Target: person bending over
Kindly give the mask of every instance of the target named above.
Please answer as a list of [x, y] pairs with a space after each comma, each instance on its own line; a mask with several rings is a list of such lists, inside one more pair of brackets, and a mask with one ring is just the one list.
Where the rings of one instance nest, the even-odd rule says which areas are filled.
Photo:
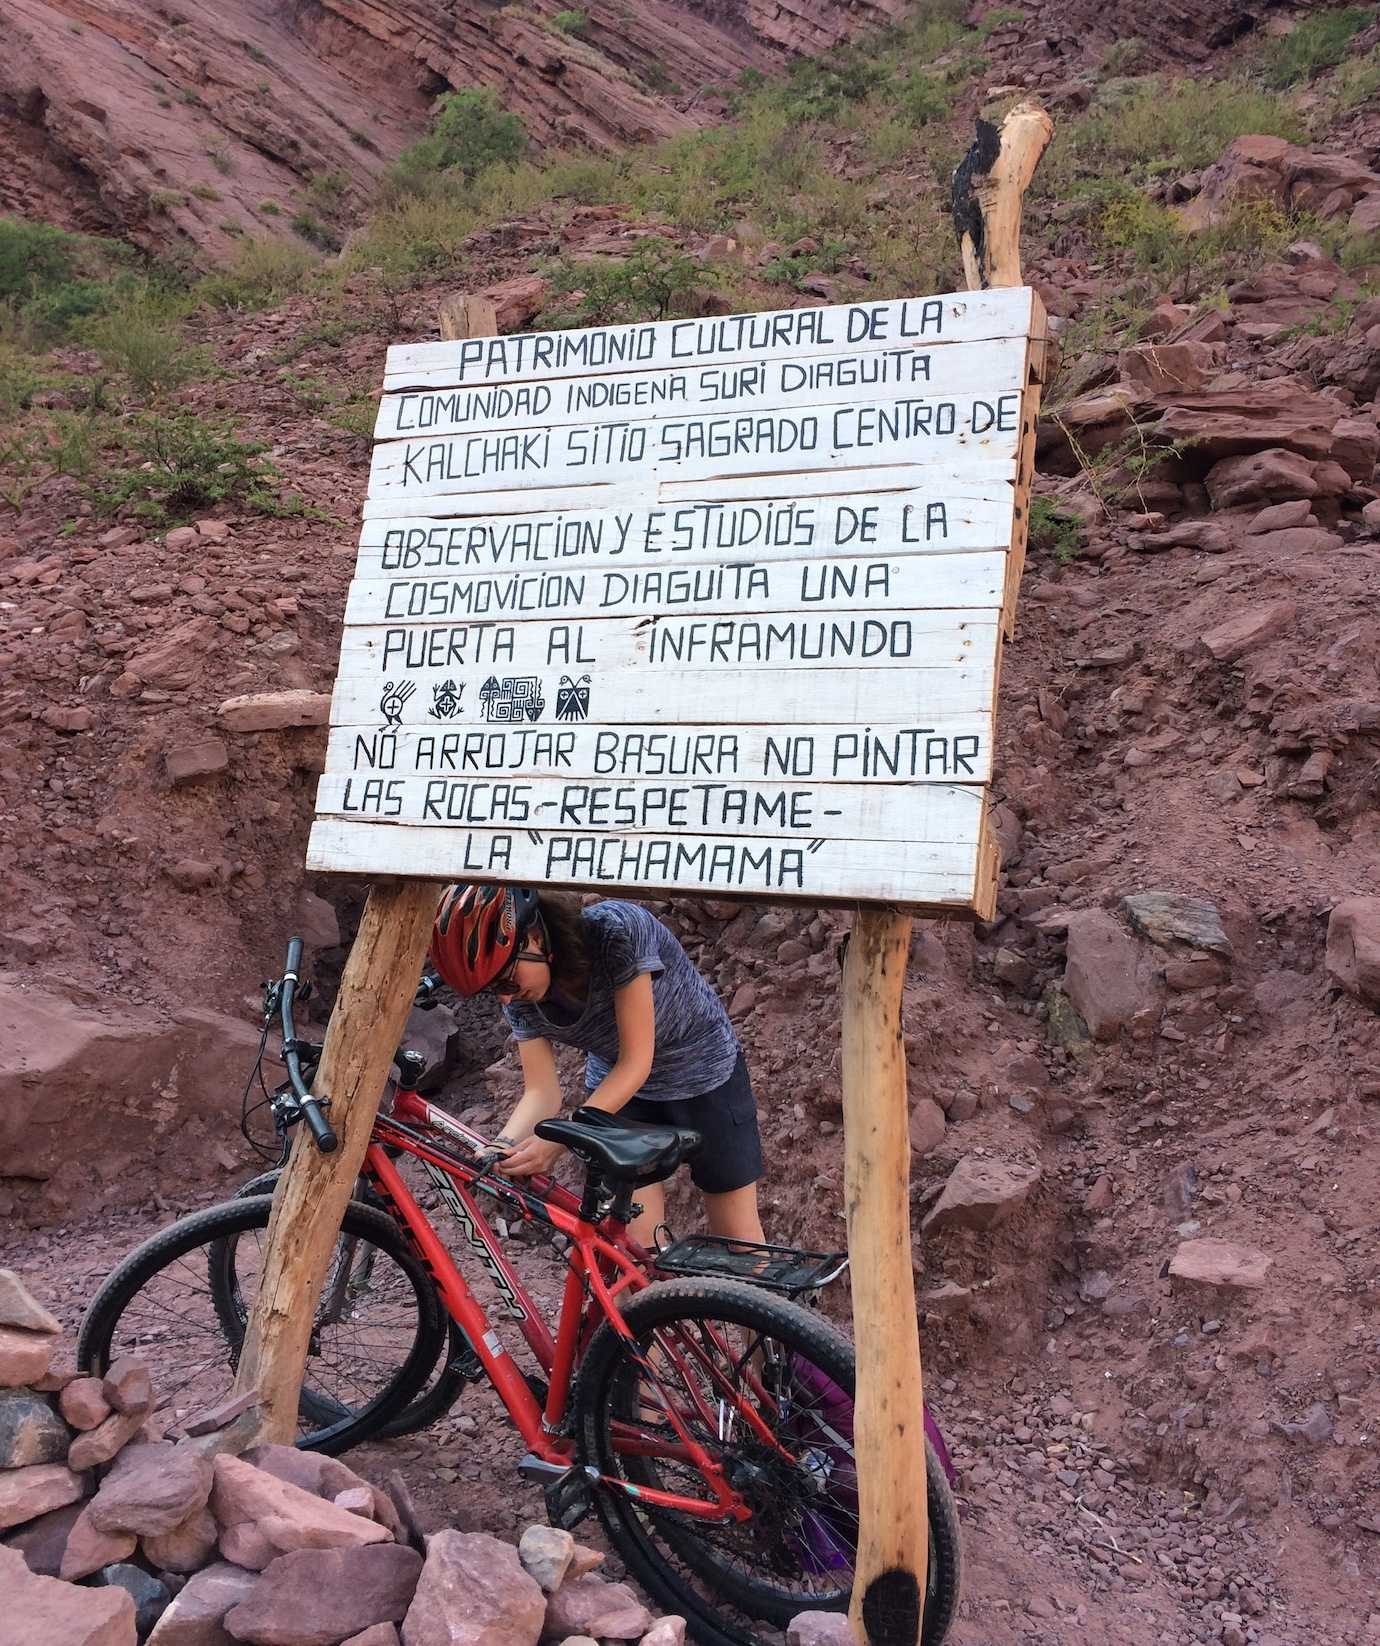
[[[498, 999], [519, 1046], [524, 1093], [495, 1143], [506, 1151], [497, 1169], [514, 1178], [550, 1172], [565, 1149], [534, 1136], [535, 1125], [560, 1113], [563, 1099], [552, 1045], [575, 1046], [586, 1054], [586, 1105], [632, 1120], [695, 1129], [704, 1143], [690, 1167], [692, 1181], [703, 1194], [710, 1233], [747, 1241], [763, 1241], [756, 1186], [764, 1170], [756, 1105], [741, 1047], [721, 1002], [668, 928], [641, 905], [612, 898], [584, 908], [576, 896], [491, 883], [451, 886], [440, 902], [432, 942], [432, 960], [443, 979], [461, 996], [492, 992]], [[664, 1216], [664, 1188], [658, 1183], [637, 1190], [643, 1211], [630, 1230], [646, 1245]]]

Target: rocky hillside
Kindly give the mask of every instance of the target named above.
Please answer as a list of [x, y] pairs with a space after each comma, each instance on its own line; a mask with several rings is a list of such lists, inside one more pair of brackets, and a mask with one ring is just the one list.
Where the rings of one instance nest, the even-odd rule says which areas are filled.
[[162, 254], [183, 250], [202, 263], [229, 254], [237, 237], [293, 233], [293, 217], [321, 217], [322, 206], [361, 205], [385, 165], [424, 130], [430, 100], [450, 87], [493, 87], [537, 144], [605, 150], [694, 128], [723, 110], [722, 88], [747, 69], [768, 70], [899, 16], [901, 0], [800, 0], [790, 5], [717, 6], [689, 0], [594, 0], [577, 10], [549, 0], [514, 6], [432, 0], [306, 0], [286, 6], [265, 0], [191, 1], [171, 10], [150, 0], [121, 0], [95, 7], [78, 0], [0, 0], [6, 48], [0, 60], [0, 146], [15, 162], [0, 182], [0, 210], [115, 234]]
[[[252, 1169], [232, 1125], [256, 1033], [250, 1001], [293, 926], [306, 926], [326, 985], [339, 968], [362, 888], [304, 880], [300, 868], [385, 343], [435, 335], [437, 304], [459, 291], [488, 290], [506, 328], [890, 294], [956, 283], [943, 186], [975, 115], [1035, 91], [1059, 125], [1027, 214], [1026, 268], [1055, 319], [1063, 360], [1046, 397], [1034, 535], [999, 707], [1003, 888], [996, 922], [918, 925], [907, 992], [917, 1261], [931, 1386], [959, 1448], [974, 1574], [963, 1646], [1033, 1640], [1351, 1645], [1364, 1638], [1379, 1575], [1374, 1182], [1380, 1148], [1377, 587], [1380, 582], [1380, 27], [1370, 6], [1283, 12], [1206, 10], [1103, 7], [1080, 32], [1071, 8], [1029, 5], [964, 18], [936, 6], [898, 32], [736, 94], [722, 120], [631, 153], [499, 167], [380, 202], [338, 257], [309, 268], [250, 246], [221, 274], [169, 297], [86, 243], [42, 243], [63, 277], [24, 288], [0, 357], [6, 424], [0, 544], [0, 715], [12, 753], [0, 792], [2, 1209], [21, 1225], [25, 1271], [50, 1274], [65, 1319], [131, 1240]], [[669, 911], [741, 1025], [767, 1116], [772, 1230], [826, 1243], [841, 1231], [836, 983], [844, 915], [688, 901]], [[459, 1416], [406, 1465], [441, 1500], [459, 1479], [497, 1516], [510, 1512]], [[458, 1026], [455, 1102], [484, 1118], [513, 1086], [491, 1019]], [[118, 305], [119, 329], [72, 312], [83, 279]]]

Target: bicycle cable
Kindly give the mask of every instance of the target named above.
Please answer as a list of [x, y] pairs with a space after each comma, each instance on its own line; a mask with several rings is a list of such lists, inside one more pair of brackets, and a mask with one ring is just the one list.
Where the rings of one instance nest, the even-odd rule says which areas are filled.
[[[271, 1108], [273, 1100], [263, 1076], [262, 1065], [271, 1023], [266, 1019], [262, 1030], [255, 1061], [242, 1091], [240, 1105], [240, 1131], [246, 1142], [260, 1158], [280, 1166], [285, 1163], [287, 1156], [287, 1137], [279, 1131], [277, 1149], [271, 1149], [258, 1141], [251, 1131], [250, 1124], [254, 1116], [264, 1108]], [[251, 1105], [248, 1100], [256, 1077], [263, 1096], [259, 1101]]]

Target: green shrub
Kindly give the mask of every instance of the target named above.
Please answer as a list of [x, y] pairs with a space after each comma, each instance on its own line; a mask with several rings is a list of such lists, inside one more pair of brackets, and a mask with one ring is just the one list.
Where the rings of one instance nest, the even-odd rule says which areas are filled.
[[833, 273], [838, 269], [847, 249], [843, 242], [833, 241], [823, 245], [816, 252], [787, 253], [772, 260], [763, 271], [764, 278], [778, 283], [797, 286], [806, 275], [813, 273]]
[[209, 372], [210, 362], [204, 350], [188, 345], [182, 326], [188, 303], [181, 296], [148, 288], [127, 298], [82, 328], [83, 339], [96, 349], [107, 369], [123, 374], [141, 397], [147, 398], [172, 389]]
[[1351, 6], [1337, 10], [1317, 13], [1299, 22], [1289, 34], [1270, 39], [1262, 52], [1261, 73], [1266, 84], [1278, 90], [1310, 81], [1323, 71], [1334, 67], [1342, 61], [1352, 37], [1372, 24], [1380, 14], [1374, 6]]
[[1367, 234], [1351, 237], [1344, 243], [1341, 254], [1341, 265], [1349, 272], [1356, 272], [1368, 268], [1380, 267], [1380, 230], [1374, 230]]
[[526, 132], [518, 116], [500, 109], [492, 88], [469, 88], [440, 96], [433, 111], [431, 132], [402, 153], [391, 174], [395, 185], [408, 190], [438, 173], [453, 172], [470, 179], [488, 167], [518, 160], [526, 146]]
[[27, 299], [57, 284], [72, 280], [79, 266], [82, 245], [78, 237], [55, 227], [0, 216], [0, 299]]
[[569, 296], [567, 304], [557, 303], [541, 322], [549, 327], [604, 325], [665, 319], [672, 314], [686, 312], [698, 286], [712, 277], [690, 257], [659, 237], [647, 236], [627, 258], [562, 264], [551, 282], [556, 294]]
[[886, 69], [873, 53], [855, 48], [844, 48], [827, 57], [803, 59], [795, 63], [777, 94], [781, 106], [793, 120], [823, 121], [833, 118], [849, 105], [863, 101], [885, 78]]
[[188, 410], [179, 410], [164, 414], [143, 413], [121, 427], [121, 440], [129, 467], [95, 482], [90, 490], [97, 507], [108, 514], [124, 509], [161, 527], [189, 518], [229, 498], [272, 512], [280, 508], [274, 488], [277, 477], [271, 466], [261, 459], [262, 446], [240, 440], [230, 425], [206, 422]]
[[1026, 21], [1025, 13], [1014, 7], [1002, 6], [984, 15], [976, 25], [979, 36], [984, 39], [1001, 30], [1022, 24]]
[[310, 244], [326, 252], [337, 252], [342, 244], [342, 236], [336, 228], [326, 223], [312, 212], [304, 208], [294, 214], [290, 222], [294, 231]]
[[1248, 134], [1273, 135], [1300, 142], [1307, 134], [1298, 115], [1281, 97], [1241, 81], [1184, 80], [1167, 82], [1153, 77], [1129, 83], [1110, 105], [1074, 129], [1073, 150], [1084, 165], [1115, 172], [1127, 166], [1179, 170], [1196, 169], [1215, 161], [1234, 138]]
[[556, 30], [565, 34], [575, 36], [581, 35], [588, 27], [588, 17], [584, 12], [576, 9], [568, 9], [555, 14], [551, 19], [551, 26]]
[[49, 380], [39, 368], [33, 357], [15, 346], [0, 340], [0, 420], [29, 409], [35, 396], [48, 385]]
[[1064, 509], [1054, 500], [1037, 496], [1030, 499], [1028, 525], [1028, 545], [1033, 552], [1050, 554], [1060, 564], [1069, 564], [1077, 555], [1082, 544], [1083, 525], [1078, 516]]
[[197, 184], [192, 186], [189, 192], [196, 198], [208, 202], [217, 202], [223, 199], [221, 192], [211, 185], [205, 184]]
[[195, 290], [199, 298], [214, 307], [236, 310], [250, 310], [268, 307], [301, 290], [316, 265], [316, 260], [305, 249], [277, 240], [249, 240], [241, 247], [233, 261], [225, 268], [204, 278]]
[[1333, 80], [1333, 96], [1338, 107], [1345, 111], [1362, 105], [1380, 95], [1380, 48], [1376, 48], [1361, 56], [1351, 58], [1339, 68]]

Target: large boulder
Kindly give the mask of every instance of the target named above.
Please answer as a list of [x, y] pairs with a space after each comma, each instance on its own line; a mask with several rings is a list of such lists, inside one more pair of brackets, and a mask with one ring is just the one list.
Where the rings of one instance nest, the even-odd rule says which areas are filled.
[[1170, 1262], [1168, 1271], [1174, 1292], [1209, 1298], [1217, 1294], [1260, 1290], [1264, 1285], [1274, 1259], [1258, 1249], [1219, 1239], [1206, 1237], [1182, 1241]]
[[94, 1525], [104, 1531], [153, 1536], [170, 1533], [207, 1505], [214, 1473], [208, 1460], [168, 1442], [131, 1446], [119, 1456], [110, 1472], [101, 1483], [88, 1511]]
[[1326, 942], [1326, 969], [1333, 983], [1380, 1009], [1380, 896], [1354, 896], [1343, 900], [1334, 906], [1329, 917]]
[[652, 1618], [647, 1609], [627, 1585], [588, 1575], [562, 1585], [550, 1598], [543, 1633], [551, 1641], [559, 1641], [569, 1636], [580, 1635], [606, 1641], [637, 1641], [651, 1628]]
[[130, 1595], [119, 1587], [95, 1588], [80, 1586], [32, 1573], [19, 1553], [0, 1546], [0, 1596], [3, 1600], [5, 1646], [137, 1646], [135, 1605]]
[[523, 1570], [514, 1547], [485, 1534], [443, 1530], [429, 1537], [425, 1564], [402, 1628], [403, 1646], [537, 1646], [546, 1617], [546, 1598], [537, 1582]]
[[1120, 905], [1134, 929], [1152, 942], [1167, 949], [1186, 948], [1216, 954], [1230, 960], [1233, 955], [1233, 947], [1224, 927], [1216, 904], [1208, 899], [1171, 891], [1152, 890], [1125, 895]]
[[61, 1324], [55, 1316], [38, 1302], [18, 1274], [13, 1269], [0, 1269], [0, 1327], [14, 1328], [43, 1335], [56, 1336], [61, 1332]]
[[1068, 918], [1064, 990], [1082, 1016], [1094, 1041], [1112, 1041], [1127, 1027], [1151, 1022], [1159, 1006], [1152, 971], [1139, 945], [1112, 916], [1099, 909], [1077, 911]]
[[233, 1646], [232, 1638], [222, 1626], [227, 1612], [250, 1597], [259, 1580], [259, 1574], [224, 1562], [209, 1566], [193, 1575], [177, 1594], [149, 1636], [147, 1646]]
[[66, 1426], [44, 1397], [29, 1390], [20, 1388], [0, 1392], [0, 1468], [11, 1469], [30, 1465], [65, 1461], [71, 1438]]
[[387, 1528], [334, 1505], [234, 1456], [223, 1454], [213, 1459], [214, 1478], [210, 1509], [221, 1529], [220, 1547], [223, 1557], [260, 1571], [279, 1555], [302, 1549], [354, 1548], [391, 1540]]
[[1024, 1206], [1043, 1175], [1037, 1166], [986, 1159], [969, 1155], [960, 1160], [949, 1177], [942, 1193], [924, 1219], [923, 1228], [927, 1233], [951, 1227], [987, 1231], [1006, 1221]]
[[329, 1550], [303, 1550], [278, 1557], [267, 1567], [249, 1595], [228, 1612], [223, 1623], [227, 1632], [236, 1640], [255, 1646], [332, 1646], [377, 1624], [401, 1622], [407, 1613], [423, 1567], [422, 1557], [410, 1548], [389, 1544], [366, 1548]]
[[1283, 377], [1252, 384], [1182, 395], [1166, 409], [1157, 429], [1157, 439], [1184, 447], [1184, 461], [1205, 469], [1220, 459], [1280, 447], [1316, 461], [1330, 456], [1334, 429], [1343, 409], [1337, 402], [1314, 392], [1296, 379]]
[[1320, 491], [1313, 461], [1283, 448], [1269, 447], [1243, 455], [1221, 459], [1207, 473], [1204, 481], [1213, 509], [1228, 509], [1247, 504], [1268, 504], [1311, 499]]
[[101, 1159], [103, 1180], [140, 1163], [151, 1167], [186, 1138], [178, 1158], [194, 1162], [203, 1152], [199, 1145], [238, 1113], [238, 1086], [257, 1053], [259, 1032], [247, 1023], [196, 1007], [170, 1014], [129, 1007], [99, 1012], [46, 989], [0, 982], [0, 1157], [9, 1176], [45, 1180], [62, 1170], [62, 1201], [93, 1192], [93, 1173], [71, 1168], [71, 1138], [79, 1133], [88, 1159]]
[[1179, 212], [1182, 223], [1194, 231], [1218, 224], [1238, 203], [1261, 199], [1289, 212], [1311, 212], [1330, 218], [1348, 215], [1358, 200], [1380, 189], [1380, 177], [1361, 162], [1345, 156], [1310, 152], [1275, 136], [1247, 135], [1234, 139], [1218, 161], [1203, 171], [1199, 194]]
[[1251, 650], [1283, 634], [1291, 628], [1297, 615], [1296, 602], [1285, 599], [1248, 607], [1202, 633], [1199, 644], [1218, 663], [1235, 662]]
[[0, 1472], [0, 1530], [24, 1523], [81, 1498], [87, 1489], [85, 1477], [61, 1464], [40, 1464]]

